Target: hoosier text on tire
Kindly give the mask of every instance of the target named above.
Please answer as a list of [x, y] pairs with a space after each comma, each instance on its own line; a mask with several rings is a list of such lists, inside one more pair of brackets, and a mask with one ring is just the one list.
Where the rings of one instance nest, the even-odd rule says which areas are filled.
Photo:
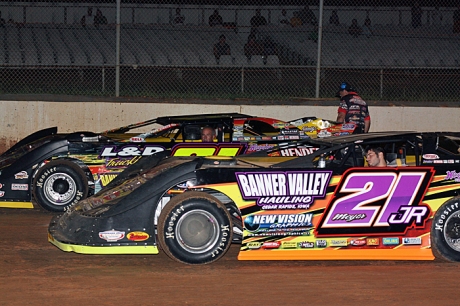
[[88, 193], [88, 181], [82, 169], [72, 162], [68, 161], [62, 161], [56, 160], [48, 163], [39, 169], [34, 179], [33, 185], [34, 193], [34, 197], [38, 204], [47, 210], [57, 212], [62, 212], [68, 207], [87, 197]]
[[168, 256], [177, 261], [190, 264], [206, 264], [217, 260], [223, 256], [227, 251], [232, 241], [232, 230], [231, 217], [224, 205], [219, 201], [213, 197], [207, 194], [199, 192], [186, 192], [173, 198], [163, 209], [158, 222], [158, 237], [160, 245]]
[[434, 256], [439, 259], [449, 261], [460, 261], [460, 197], [456, 197], [447, 201], [439, 208], [434, 216], [431, 231], [431, 245]]

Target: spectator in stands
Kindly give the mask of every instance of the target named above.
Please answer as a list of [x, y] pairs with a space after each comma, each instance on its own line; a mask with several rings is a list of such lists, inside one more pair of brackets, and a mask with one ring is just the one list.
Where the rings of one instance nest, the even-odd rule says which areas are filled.
[[273, 41], [270, 36], [265, 36], [264, 40], [263, 41], [264, 56], [273, 55], [277, 55], [277, 50], [276, 45]]
[[251, 27], [257, 27], [262, 26], [267, 24], [266, 18], [262, 16], [261, 13], [260, 9], [257, 9], [255, 12], [255, 14], [251, 19], [250, 21]]
[[185, 20], [185, 16], [181, 15], [181, 10], [180, 8], [176, 8], [176, 13], [174, 17], [173, 22], [175, 24], [184, 24]]
[[82, 26], [89, 25], [93, 25], [94, 23], [94, 17], [95, 17], [92, 13], [92, 8], [90, 7], [88, 7], [86, 15], [82, 16], [81, 20], [81, 24]]
[[221, 56], [224, 55], [229, 55], [231, 54], [231, 50], [229, 45], [226, 43], [226, 39], [225, 35], [221, 34], [219, 38], [219, 42], [214, 45], [213, 52], [217, 62], [219, 62]]
[[295, 11], [294, 13], [293, 11], [293, 16], [290, 20], [290, 23], [292, 27], [298, 27], [302, 25], [302, 21], [299, 17], [299, 12]]
[[287, 11], [284, 9], [282, 9], [281, 14], [278, 18], [278, 24], [282, 26], [290, 25], [290, 22], [287, 16]]
[[373, 35], [373, 31], [370, 18], [368, 16], [365, 20], [363, 27], [363, 34], [368, 38], [372, 36]]
[[5, 23], [6, 23], [4, 19], [2, 18], [2, 14], [0, 10], [0, 27], [4, 27]]
[[257, 41], [255, 35], [249, 35], [248, 38], [247, 42], [244, 46], [244, 53], [248, 59], [249, 61], [253, 55], [264, 55], [264, 51], [263, 46], [259, 43]]
[[311, 40], [316, 43], [318, 42], [318, 25], [315, 25], [313, 29], [311, 30], [309, 34], [308, 39]]
[[381, 147], [367, 147], [365, 150], [365, 157], [369, 167], [386, 167], [387, 165], [386, 159], [385, 156], [385, 152], [383, 148]]
[[97, 28], [99, 25], [103, 25], [108, 23], [107, 18], [103, 15], [101, 10], [99, 9], [97, 9], [96, 12], [96, 14], [94, 18], [94, 24]]
[[443, 16], [440, 11], [439, 8], [440, 7], [435, 7], [431, 14], [432, 22], [433, 25], [440, 25], [442, 24]]
[[411, 10], [411, 14], [412, 20], [411, 24], [413, 28], [417, 28], [417, 27], [421, 26], [422, 22], [421, 21], [423, 12], [422, 9], [417, 1], [416, 1], [412, 7]]
[[349, 84], [343, 81], [340, 86], [339, 90], [336, 96], [340, 98], [340, 104], [338, 109], [338, 113], [336, 121], [339, 123], [355, 123], [357, 126], [354, 133], [366, 133], [369, 131], [371, 120], [367, 104], [357, 93], [355, 89]]
[[338, 10], [333, 10], [331, 13], [331, 15], [329, 19], [329, 24], [338, 25], [340, 25], [339, 17], [337, 11]]
[[221, 15], [219, 13], [217, 9], [215, 10], [214, 10], [213, 14], [209, 16], [209, 21], [208, 19], [209, 26], [213, 27], [214, 26], [222, 25], [223, 23], [223, 19]]
[[357, 37], [362, 33], [362, 29], [358, 24], [357, 19], [353, 19], [351, 24], [349, 28], [348, 27], [348, 31], [351, 36], [356, 38]]
[[202, 142], [214, 142], [215, 138], [216, 140], [215, 130], [210, 126], [206, 126], [202, 128], [201, 133], [201, 138]]
[[301, 20], [303, 25], [304, 24], [310, 24], [315, 25], [318, 23], [315, 15], [311, 9], [310, 10], [309, 6], [306, 6], [301, 10], [299, 12], [298, 16]]
[[458, 8], [453, 14], [453, 33], [460, 33], [460, 6], [458, 6]]

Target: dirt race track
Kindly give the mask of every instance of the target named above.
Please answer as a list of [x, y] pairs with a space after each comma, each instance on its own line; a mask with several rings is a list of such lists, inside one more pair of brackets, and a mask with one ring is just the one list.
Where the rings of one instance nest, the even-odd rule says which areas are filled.
[[255, 261], [236, 261], [238, 248], [235, 244], [223, 259], [213, 264], [204, 266], [188, 266], [174, 262], [164, 255], [85, 255], [63, 252], [47, 242], [47, 227], [52, 215], [38, 210], [22, 210], [0, 209], [0, 305], [458, 305], [458, 277], [460, 273], [460, 263], [391, 261], [323, 261], [319, 262], [279, 261], [275, 262]]

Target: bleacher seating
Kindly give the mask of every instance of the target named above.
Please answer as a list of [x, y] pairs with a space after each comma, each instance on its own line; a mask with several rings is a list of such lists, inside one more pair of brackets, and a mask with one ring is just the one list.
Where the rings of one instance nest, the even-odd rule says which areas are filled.
[[[210, 27], [206, 25], [188, 25], [177, 27], [167, 25], [124, 25], [121, 30], [120, 45], [120, 61], [121, 65], [160, 66], [227, 66], [270, 67], [284, 65], [316, 65], [317, 43], [307, 38], [314, 27], [306, 26], [298, 28], [282, 27], [270, 24], [259, 29], [258, 39], [262, 40], [268, 36], [276, 43], [278, 55], [265, 58], [254, 56], [248, 62], [243, 52], [247, 37], [249, 33], [245, 31], [236, 32], [232, 29]], [[323, 29], [322, 44], [322, 65], [329, 67], [458, 67], [460, 63], [458, 37], [451, 33], [448, 26], [425, 26], [415, 29], [407, 25], [374, 25], [374, 35], [368, 38], [363, 35], [353, 39], [347, 32], [347, 25], [332, 26], [327, 24]], [[8, 24], [0, 29], [0, 64], [7, 66], [115, 66], [116, 31], [114, 27], [104, 26], [97, 28], [90, 26], [83, 27], [78, 24], [28, 24], [17, 26]], [[221, 34], [225, 35], [231, 48], [231, 56], [216, 62], [212, 49]]]

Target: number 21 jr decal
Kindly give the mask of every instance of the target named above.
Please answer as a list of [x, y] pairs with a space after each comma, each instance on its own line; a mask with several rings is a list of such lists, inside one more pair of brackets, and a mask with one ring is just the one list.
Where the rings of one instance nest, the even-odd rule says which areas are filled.
[[316, 235], [331, 235], [338, 236], [342, 235], [383, 234], [403, 234], [410, 226], [422, 227], [430, 214], [429, 207], [420, 203], [434, 174], [431, 168], [383, 168], [381, 169], [369, 169], [357, 171], [352, 169], [344, 174], [316, 230]]

